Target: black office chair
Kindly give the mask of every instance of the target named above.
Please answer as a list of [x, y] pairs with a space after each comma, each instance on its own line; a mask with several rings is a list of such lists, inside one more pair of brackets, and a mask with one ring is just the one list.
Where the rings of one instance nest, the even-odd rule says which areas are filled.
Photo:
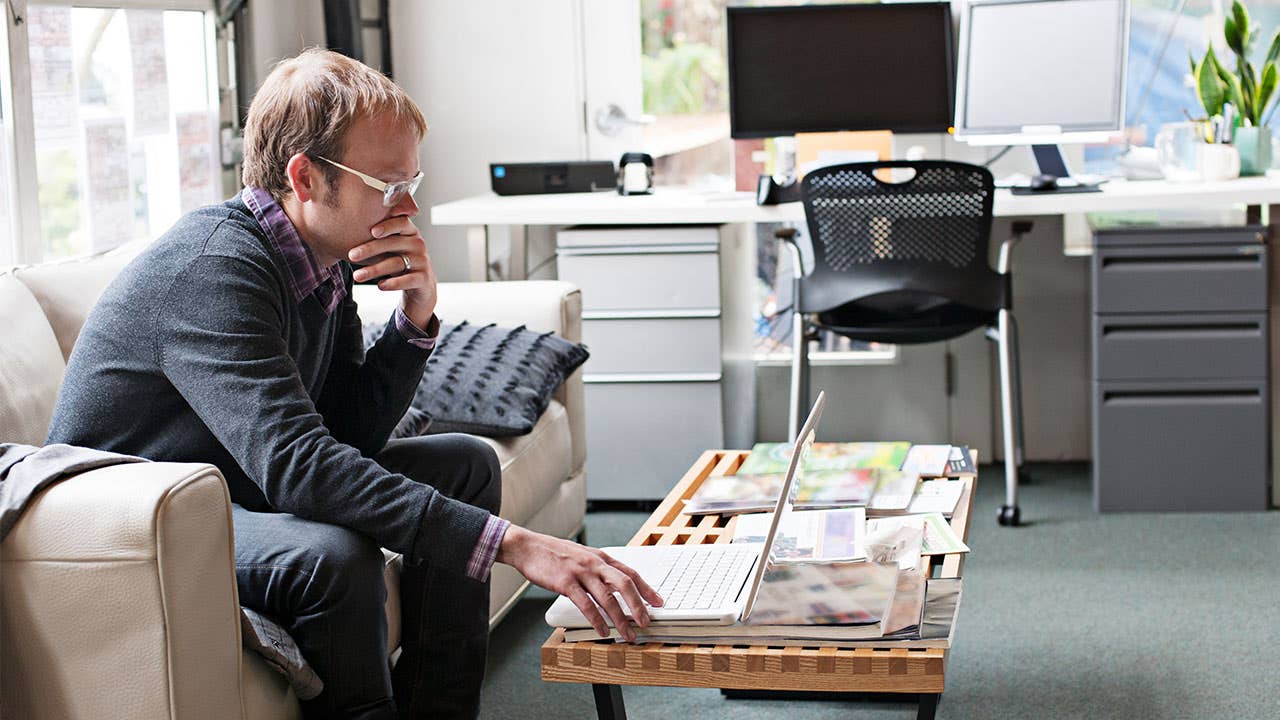
[[[1013, 245], [1032, 227], [1030, 222], [1014, 223], [1013, 236], [1001, 244], [997, 270], [990, 267], [988, 257], [994, 187], [991, 173], [983, 167], [947, 161], [884, 161], [827, 166], [806, 174], [801, 187], [813, 257], [813, 269], [803, 273], [795, 229], [778, 230], [777, 237], [790, 245], [795, 269], [790, 434], [793, 438], [808, 402], [808, 344], [822, 328], [859, 341], [910, 344], [944, 341], [983, 327], [998, 345], [1007, 497], [998, 517], [1001, 525], [1016, 525], [1020, 522], [1017, 494], [1023, 443], [1016, 327], [1011, 310], [1010, 256]], [[901, 182], [881, 180], [876, 171], [913, 176]]]

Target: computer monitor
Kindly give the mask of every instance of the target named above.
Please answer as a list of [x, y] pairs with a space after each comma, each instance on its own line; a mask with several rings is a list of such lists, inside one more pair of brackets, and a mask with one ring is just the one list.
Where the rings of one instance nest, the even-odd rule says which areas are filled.
[[[1129, 10], [1128, 0], [971, 0], [961, 12], [955, 129], [956, 138], [974, 144], [1029, 144], [1035, 146], [1042, 173], [1067, 176], [1057, 143], [1104, 142], [1117, 136], [1123, 129]], [[1046, 162], [1057, 162], [1061, 167], [1046, 167]]]
[[729, 7], [726, 19], [731, 136], [735, 138], [773, 137], [805, 132], [852, 130], [890, 130], [898, 132], [944, 132], [951, 126], [954, 92], [953, 36], [949, 2]]

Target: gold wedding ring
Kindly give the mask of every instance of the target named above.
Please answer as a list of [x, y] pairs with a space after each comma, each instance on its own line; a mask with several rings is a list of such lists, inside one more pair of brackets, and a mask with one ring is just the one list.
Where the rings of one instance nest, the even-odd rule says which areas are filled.
[[404, 265], [404, 272], [407, 273], [411, 271], [411, 264], [409, 259], [407, 255], [402, 254], [401, 257], [403, 261]]

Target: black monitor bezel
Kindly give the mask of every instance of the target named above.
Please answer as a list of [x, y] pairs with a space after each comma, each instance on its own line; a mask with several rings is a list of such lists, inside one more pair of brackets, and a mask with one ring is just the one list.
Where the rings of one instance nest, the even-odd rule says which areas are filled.
[[[769, 6], [727, 6], [726, 11], [726, 69], [731, 139], [744, 139], [789, 136], [799, 133], [816, 132], [882, 130], [904, 133], [948, 132], [954, 119], [956, 96], [956, 40], [950, 1], [943, 0], [923, 2], [891, 2]], [[892, 127], [864, 125], [853, 123], [841, 125], [742, 130], [738, 128], [738, 115], [736, 110], [733, 77], [734, 43], [733, 34], [730, 30], [735, 15], [776, 14], [802, 13], [816, 11], [849, 10], [857, 12], [889, 12], [904, 7], [931, 6], [943, 12], [945, 34], [948, 111], [944, 120], [936, 124], [896, 124]]]

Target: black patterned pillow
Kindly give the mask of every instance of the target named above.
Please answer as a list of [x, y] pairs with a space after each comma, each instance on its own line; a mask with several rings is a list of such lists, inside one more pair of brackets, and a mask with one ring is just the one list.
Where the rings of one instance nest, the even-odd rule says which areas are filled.
[[[570, 374], [584, 363], [589, 355], [585, 346], [567, 341], [550, 332], [536, 333], [523, 327], [500, 328], [493, 324], [477, 326], [465, 321], [457, 325], [442, 325], [438, 343], [430, 358], [411, 404], [410, 413], [417, 411], [430, 417], [430, 433], [461, 432], [491, 437], [515, 436], [528, 433], [548, 406], [552, 395]], [[366, 346], [381, 333], [383, 326], [365, 327]]]

